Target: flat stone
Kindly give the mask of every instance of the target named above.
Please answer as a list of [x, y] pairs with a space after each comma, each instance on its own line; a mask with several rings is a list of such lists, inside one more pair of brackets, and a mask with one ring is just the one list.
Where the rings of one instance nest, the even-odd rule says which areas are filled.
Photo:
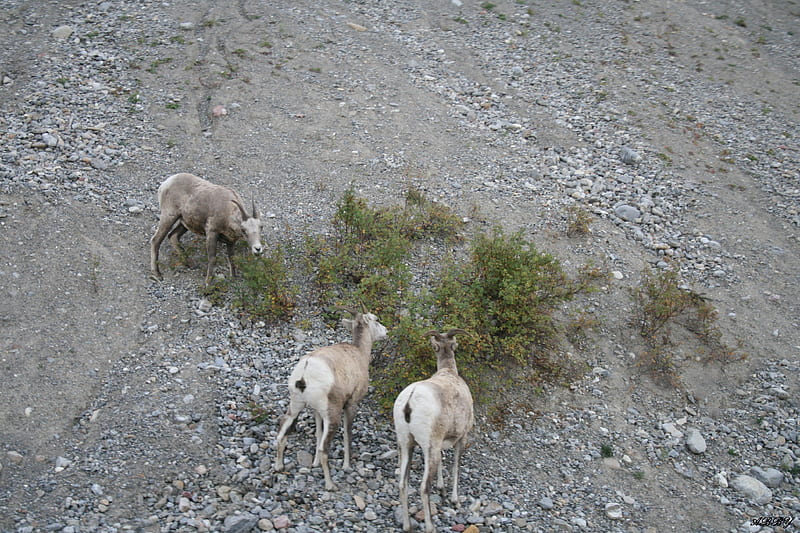
[[744, 495], [752, 503], [758, 505], [764, 505], [770, 502], [772, 498], [772, 493], [769, 488], [756, 478], [746, 475], [740, 475], [731, 483], [732, 487]]
[[769, 468], [765, 469], [755, 466], [750, 468], [750, 473], [758, 480], [768, 487], [775, 488], [780, 486], [784, 478], [784, 474], [775, 468]]
[[62, 40], [69, 38], [75, 30], [71, 26], [67, 25], [62, 25], [53, 30], [51, 34], [54, 38]]
[[641, 212], [635, 207], [625, 204], [615, 207], [614, 213], [620, 218], [625, 221], [632, 222], [636, 221], [637, 219], [641, 217]]

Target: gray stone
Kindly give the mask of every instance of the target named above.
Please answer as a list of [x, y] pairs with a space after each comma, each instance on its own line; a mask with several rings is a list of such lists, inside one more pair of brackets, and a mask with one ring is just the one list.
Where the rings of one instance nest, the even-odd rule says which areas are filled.
[[297, 453], [297, 461], [300, 466], [305, 467], [311, 467], [313, 463], [314, 456], [310, 453], [304, 450], [299, 450]]
[[633, 165], [637, 163], [641, 160], [641, 155], [634, 150], [628, 147], [622, 147], [620, 155], [621, 160], [626, 164]]
[[615, 208], [614, 212], [621, 219], [629, 222], [633, 222], [641, 216], [641, 212], [636, 208], [627, 204], [623, 204]]
[[783, 473], [774, 468], [763, 469], [759, 467], [755, 466], [750, 468], [750, 473], [758, 480], [768, 487], [775, 488], [780, 486], [784, 478]]
[[248, 533], [255, 528], [259, 521], [259, 518], [249, 513], [243, 513], [241, 514], [228, 516], [223, 523], [225, 533]]
[[688, 428], [686, 436], [686, 446], [689, 450], [691, 452], [695, 454], [703, 454], [706, 450], [706, 444], [705, 440], [698, 430], [694, 428]]
[[538, 504], [542, 509], [549, 510], [553, 508], [554, 507], [554, 503], [552, 499], [548, 497], [543, 497], [538, 503]]
[[770, 502], [772, 498], [772, 493], [769, 488], [756, 478], [746, 475], [740, 475], [732, 481], [731, 486], [744, 495], [748, 500], [757, 505], [764, 505]]

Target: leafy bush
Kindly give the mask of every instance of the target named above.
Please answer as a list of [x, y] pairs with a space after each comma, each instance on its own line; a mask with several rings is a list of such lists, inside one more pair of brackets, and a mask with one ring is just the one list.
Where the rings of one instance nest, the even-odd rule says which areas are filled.
[[242, 276], [232, 281], [233, 295], [231, 303], [232, 308], [237, 309], [251, 317], [271, 322], [287, 319], [292, 316], [295, 296], [294, 290], [290, 287], [287, 280], [288, 275], [281, 248], [275, 248], [271, 255], [254, 256], [250, 254], [238, 254], [234, 257], [234, 261]]
[[440, 280], [429, 292], [420, 296], [392, 332], [394, 355], [386, 369], [379, 372], [378, 387], [382, 405], [388, 407], [401, 388], [410, 382], [429, 377], [435, 370], [436, 362], [427, 334], [431, 324], [445, 325], [441, 330], [456, 326], [471, 333], [459, 337], [456, 358], [460, 374], [470, 383], [473, 393], [479, 400], [489, 385], [488, 379], [509, 380], [519, 370], [532, 370], [535, 377], [557, 379], [565, 369], [562, 363], [551, 357], [551, 351], [560, 333], [552, 314], [561, 304], [589, 286], [583, 281], [575, 281], [568, 278], [555, 258], [539, 251], [518, 233], [508, 236], [498, 229], [489, 235], [480, 233], [473, 242], [468, 262], [463, 263], [451, 258], [443, 268]]
[[307, 267], [313, 272], [320, 304], [363, 304], [390, 329], [390, 339], [383, 347], [387, 356], [377, 359], [375, 377], [378, 402], [389, 409], [398, 392], [411, 382], [429, 377], [436, 370], [436, 359], [430, 344], [429, 331], [458, 327], [470, 333], [458, 337], [457, 361], [459, 370], [478, 398], [494, 384], [510, 385], [521, 367], [532, 379], [561, 379], [569, 363], [552, 356], [552, 349], [562, 332], [553, 317], [553, 312], [579, 292], [590, 290], [597, 280], [606, 277], [599, 269], [587, 267], [571, 280], [553, 256], [540, 252], [519, 233], [507, 235], [500, 229], [476, 236], [470, 245], [467, 262], [456, 255], [446, 257], [431, 275], [439, 278], [429, 286], [409, 290], [411, 275], [408, 264], [416, 243], [429, 238], [457, 241], [461, 220], [443, 205], [428, 200], [417, 190], [408, 190], [404, 206], [376, 209], [370, 207], [350, 189], [342, 196], [333, 219], [333, 234], [329, 237], [311, 237], [306, 240]]
[[426, 237], [453, 238], [461, 223], [447, 208], [429, 201], [418, 191], [409, 190], [405, 206], [400, 208], [376, 209], [369, 207], [363, 198], [358, 198], [352, 188], [347, 190], [338, 204], [333, 221], [334, 234], [331, 239], [319, 236], [306, 238], [307, 267], [314, 272], [319, 292], [318, 298], [323, 303], [361, 303], [391, 325], [390, 317], [400, 305], [410, 279], [408, 260], [414, 241]]

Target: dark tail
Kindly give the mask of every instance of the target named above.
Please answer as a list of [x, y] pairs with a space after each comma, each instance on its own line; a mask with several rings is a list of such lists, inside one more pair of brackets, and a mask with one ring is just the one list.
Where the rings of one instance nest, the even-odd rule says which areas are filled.
[[411, 398], [413, 395], [413, 390], [403, 410], [403, 412], [406, 423], [410, 423], [411, 416], [412, 412], [412, 409], [410, 405]]
[[[300, 379], [295, 382], [295, 387], [302, 393], [303, 393], [307, 385], [303, 376]], [[305, 361], [304, 369], [304, 373], [308, 365], [308, 361]]]

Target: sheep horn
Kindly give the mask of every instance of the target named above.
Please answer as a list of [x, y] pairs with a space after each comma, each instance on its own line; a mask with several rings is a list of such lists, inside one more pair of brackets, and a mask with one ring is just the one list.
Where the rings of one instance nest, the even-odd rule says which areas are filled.
[[256, 219], [260, 218], [259, 217], [254, 199], [251, 199], [252, 203], [252, 217]]
[[241, 213], [243, 222], [244, 221], [246, 220], [251, 217], [249, 216], [242, 205], [238, 200], [232, 199], [231, 201], [238, 207]]
[[455, 328], [450, 330], [444, 334], [444, 337], [448, 337], [446, 338], [451, 339], [456, 335], [466, 335], [470, 334], [466, 331], [462, 329]]
[[359, 313], [358, 312], [352, 308], [344, 306], [336, 306], [336, 308], [342, 311], [345, 311], [350, 313], [354, 316]]
[[442, 340], [442, 337], [440, 333], [434, 330], [433, 330], [426, 332], [425, 336], [430, 336], [434, 337], [438, 340]]

